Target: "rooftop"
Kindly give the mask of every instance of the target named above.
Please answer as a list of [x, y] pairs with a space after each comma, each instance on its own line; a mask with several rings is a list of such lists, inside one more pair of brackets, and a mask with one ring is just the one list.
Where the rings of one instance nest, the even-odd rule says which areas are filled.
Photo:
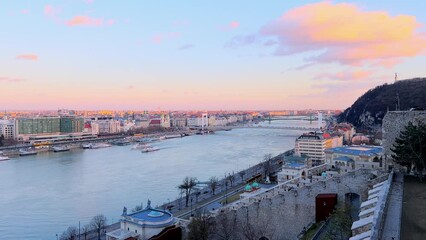
[[359, 156], [367, 156], [369, 157], [378, 155], [382, 152], [383, 148], [380, 146], [344, 146], [346, 147], [341, 147], [326, 149], [325, 152], [328, 153], [335, 153], [352, 155]]

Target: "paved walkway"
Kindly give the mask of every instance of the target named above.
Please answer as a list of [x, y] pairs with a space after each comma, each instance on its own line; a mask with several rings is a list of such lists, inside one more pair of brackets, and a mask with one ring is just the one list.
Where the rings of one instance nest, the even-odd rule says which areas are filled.
[[403, 193], [404, 177], [402, 173], [396, 173], [394, 178], [390, 192], [388, 207], [385, 217], [385, 220], [382, 233], [382, 238], [380, 239], [387, 240], [396, 240], [400, 239], [401, 223], [402, 209]]

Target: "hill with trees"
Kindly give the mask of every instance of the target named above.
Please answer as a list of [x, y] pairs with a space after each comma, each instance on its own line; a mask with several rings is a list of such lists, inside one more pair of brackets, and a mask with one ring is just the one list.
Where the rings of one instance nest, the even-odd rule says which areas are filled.
[[399, 110], [422, 109], [426, 109], [426, 78], [414, 78], [416, 79], [401, 80], [391, 84], [385, 84], [371, 89], [360, 97], [348, 108], [338, 116], [338, 121], [352, 123], [355, 127], [363, 129], [372, 129], [381, 126], [383, 118], [387, 111], [393, 111], [397, 110], [398, 96], [399, 98]]

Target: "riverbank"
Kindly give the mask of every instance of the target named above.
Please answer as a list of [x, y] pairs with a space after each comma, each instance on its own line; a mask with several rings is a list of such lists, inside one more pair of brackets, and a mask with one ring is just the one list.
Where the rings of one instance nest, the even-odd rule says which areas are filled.
[[[295, 151], [292, 149], [273, 157], [269, 160], [269, 164], [266, 165], [264, 160], [257, 164], [221, 179], [218, 182], [218, 186], [215, 191], [214, 196], [209, 185], [202, 188], [195, 189], [189, 197], [190, 201], [187, 207], [185, 205], [185, 195], [172, 201], [156, 207], [156, 208], [165, 210], [168, 209], [176, 218], [188, 219], [196, 212], [201, 211], [201, 212], [210, 210], [208, 209], [203, 209], [212, 204], [218, 207], [225, 206], [220, 203], [222, 200], [243, 190], [246, 184], [254, 179], [265, 179], [265, 167], [269, 165], [269, 175], [273, 175], [281, 170], [282, 165], [284, 162], [284, 157], [290, 155]], [[121, 228], [120, 227], [119, 221], [106, 226], [106, 230], [102, 235], [102, 240], [106, 237], [105, 233], [111, 231]], [[91, 240], [97, 240], [97, 235], [90, 235], [93, 237], [86, 239]], [[232, 183], [228, 180], [231, 178], [235, 179]]]

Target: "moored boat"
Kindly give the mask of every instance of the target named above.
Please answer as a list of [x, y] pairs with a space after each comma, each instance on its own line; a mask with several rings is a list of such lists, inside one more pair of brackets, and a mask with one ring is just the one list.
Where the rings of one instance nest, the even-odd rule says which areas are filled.
[[183, 136], [180, 134], [176, 134], [172, 135], [166, 135], [165, 138], [168, 139], [176, 138], [180, 138]]
[[0, 156], [0, 161], [5, 161], [10, 160], [10, 158], [5, 156]]
[[105, 143], [90, 143], [89, 149], [95, 149], [104, 148], [111, 147], [111, 144]]
[[27, 149], [20, 149], [19, 151], [19, 155], [21, 156], [36, 155], [37, 153], [37, 151], [33, 149], [29, 148]]
[[53, 149], [52, 150], [55, 152], [62, 152], [69, 151], [70, 149], [69, 147], [65, 146], [55, 146], [51, 148]]
[[122, 146], [129, 145], [130, 143], [130, 141], [125, 139], [119, 139], [121, 140], [116, 140], [112, 142], [110, 142], [114, 145]]

